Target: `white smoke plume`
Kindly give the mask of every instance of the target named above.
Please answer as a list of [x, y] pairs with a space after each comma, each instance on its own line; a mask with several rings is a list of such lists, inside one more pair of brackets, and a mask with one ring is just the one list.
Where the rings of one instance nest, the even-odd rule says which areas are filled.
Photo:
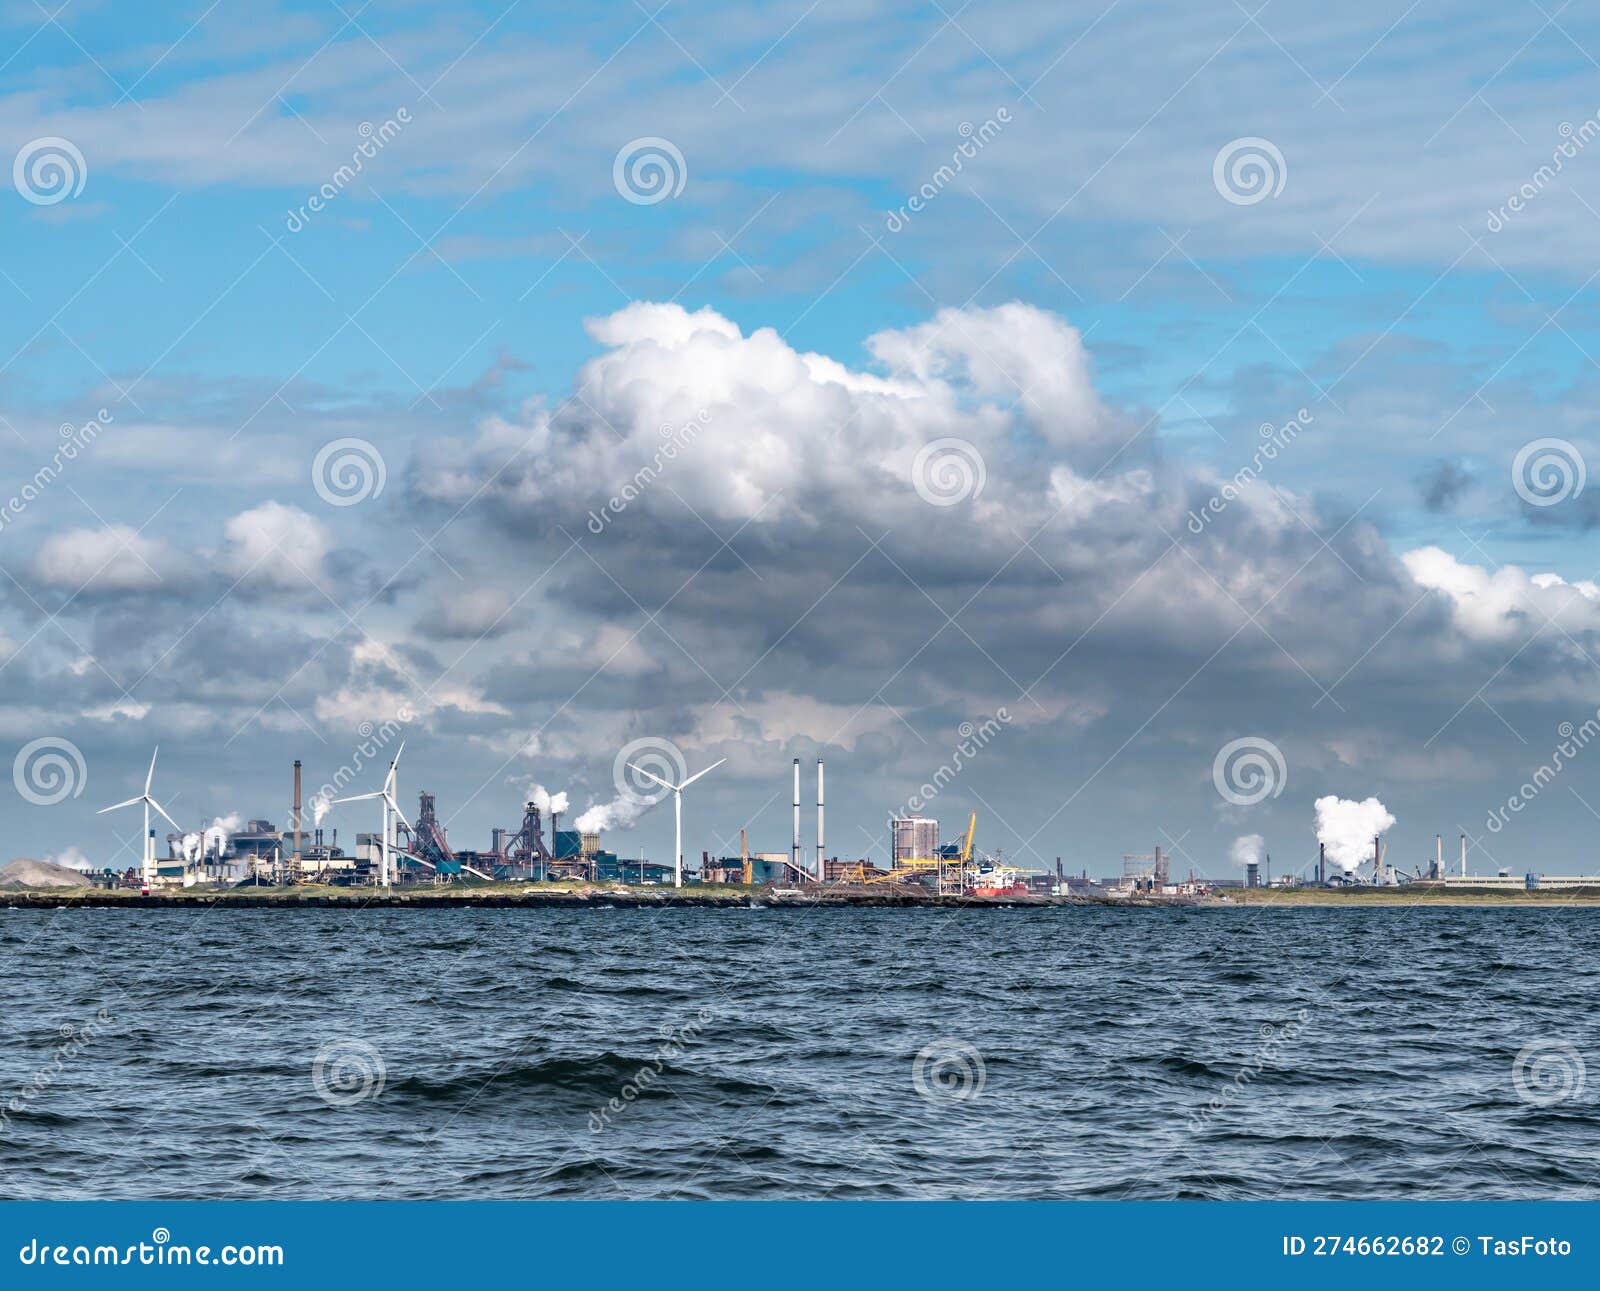
[[1251, 863], [1261, 864], [1264, 852], [1264, 837], [1259, 834], [1249, 834], [1236, 839], [1230, 847], [1230, 859], [1236, 867], [1242, 868]]
[[1314, 804], [1318, 842], [1324, 846], [1327, 859], [1348, 874], [1373, 858], [1373, 837], [1384, 834], [1397, 820], [1377, 798], [1371, 797], [1361, 801], [1348, 800], [1331, 795], [1317, 799]]
[[203, 831], [202, 855], [209, 851], [219, 858], [225, 853], [230, 835], [242, 829], [243, 819], [237, 812], [214, 818], [212, 824]]
[[181, 858], [186, 862], [192, 863], [201, 855], [202, 835], [197, 832], [185, 834], [181, 840], [180, 851]]
[[624, 829], [632, 825], [654, 804], [630, 797], [622, 796], [609, 803], [592, 805], [578, 817], [575, 828], [581, 833], [602, 832], [612, 829]]
[[552, 794], [542, 784], [532, 783], [527, 792], [527, 801], [531, 802], [547, 817], [552, 814], [566, 814], [569, 808], [569, 799], [567, 793], [563, 791]]
[[44, 859], [50, 863], [77, 870], [87, 871], [95, 867], [88, 858], [77, 846], [69, 846], [61, 852], [47, 855]]
[[320, 827], [324, 818], [331, 808], [332, 800], [329, 796], [318, 794], [311, 798], [309, 804], [311, 808], [313, 817], [313, 828]]

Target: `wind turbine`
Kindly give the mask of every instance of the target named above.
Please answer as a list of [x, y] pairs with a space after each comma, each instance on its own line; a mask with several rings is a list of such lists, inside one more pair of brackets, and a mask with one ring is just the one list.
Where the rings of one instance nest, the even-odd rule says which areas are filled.
[[682, 888], [682, 841], [681, 818], [682, 791], [689, 785], [725, 762], [727, 758], [723, 758], [684, 780], [681, 784], [675, 785], [632, 763], [627, 764], [635, 772], [671, 791], [674, 797], [675, 815], [675, 842], [674, 887]]
[[334, 804], [378, 799], [382, 802], [382, 832], [380, 836], [380, 882], [383, 887], [391, 887], [390, 842], [392, 834], [390, 811], [410, 830], [411, 824], [400, 808], [396, 798], [396, 768], [404, 747], [402, 741], [390, 766], [382, 788], [378, 791], [335, 799]]
[[182, 828], [151, 795], [151, 790], [158, 746], [153, 751], [142, 794], [99, 810], [96, 814], [102, 814], [138, 804], [143, 804], [143, 823], [141, 879], [143, 889], [147, 892], [156, 875], [155, 849], [150, 826], [150, 812], [152, 807], [181, 833]]

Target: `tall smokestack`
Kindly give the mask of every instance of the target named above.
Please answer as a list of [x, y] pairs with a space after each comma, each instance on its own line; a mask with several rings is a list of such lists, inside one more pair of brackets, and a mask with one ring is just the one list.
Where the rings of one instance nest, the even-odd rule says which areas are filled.
[[1382, 883], [1382, 866], [1381, 835], [1374, 835], [1374, 883]]
[[298, 862], [301, 856], [302, 846], [302, 765], [300, 759], [295, 759], [293, 766], [293, 857]]
[[817, 761], [817, 777], [816, 876], [819, 883], [823, 881], [825, 872], [824, 859], [824, 762], [820, 757]]
[[1442, 835], [1436, 834], [1436, 846], [1435, 875], [1442, 878], [1444, 874], [1444, 864], [1442, 858]]
[[1460, 876], [1465, 878], [1467, 874], [1467, 842], [1465, 833], [1463, 831], [1460, 836]]
[[796, 756], [793, 760], [793, 823], [791, 859], [796, 878], [800, 872], [801, 829], [800, 824], [800, 759]]

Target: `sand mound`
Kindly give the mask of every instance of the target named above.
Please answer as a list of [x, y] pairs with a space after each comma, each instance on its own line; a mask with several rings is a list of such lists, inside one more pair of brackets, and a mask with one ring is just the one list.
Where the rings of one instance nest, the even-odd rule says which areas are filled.
[[72, 887], [89, 886], [89, 880], [82, 872], [47, 861], [24, 858], [18, 858], [0, 867], [0, 886], [35, 888]]

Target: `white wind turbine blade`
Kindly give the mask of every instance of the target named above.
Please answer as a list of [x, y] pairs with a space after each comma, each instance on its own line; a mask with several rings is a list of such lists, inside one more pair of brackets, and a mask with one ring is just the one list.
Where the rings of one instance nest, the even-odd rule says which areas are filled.
[[144, 799], [141, 795], [98, 810], [95, 814], [104, 814], [116, 810], [141, 803]]
[[398, 763], [403, 752], [405, 742], [402, 740], [391, 763], [385, 783], [385, 788], [390, 792], [394, 792]]
[[144, 787], [144, 795], [148, 796], [152, 787], [153, 777], [159, 745], [153, 751]]
[[635, 764], [628, 763], [629, 768], [637, 773], [669, 790], [677, 790], [679, 787]]
[[332, 799], [330, 805], [376, 799], [386, 796], [383, 791], [376, 791], [367, 793]]
[[413, 829], [411, 823], [406, 817], [393, 796], [387, 794], [383, 795], [386, 799], [390, 808], [408, 829]]
[[695, 781], [724, 763], [728, 759], [724, 758], [712, 764], [684, 781], [678, 788], [681, 789], [687, 787]]
[[184, 832], [183, 827], [176, 822], [157, 801], [152, 798], [148, 798], [147, 800], [153, 808], [171, 824], [180, 834]]

